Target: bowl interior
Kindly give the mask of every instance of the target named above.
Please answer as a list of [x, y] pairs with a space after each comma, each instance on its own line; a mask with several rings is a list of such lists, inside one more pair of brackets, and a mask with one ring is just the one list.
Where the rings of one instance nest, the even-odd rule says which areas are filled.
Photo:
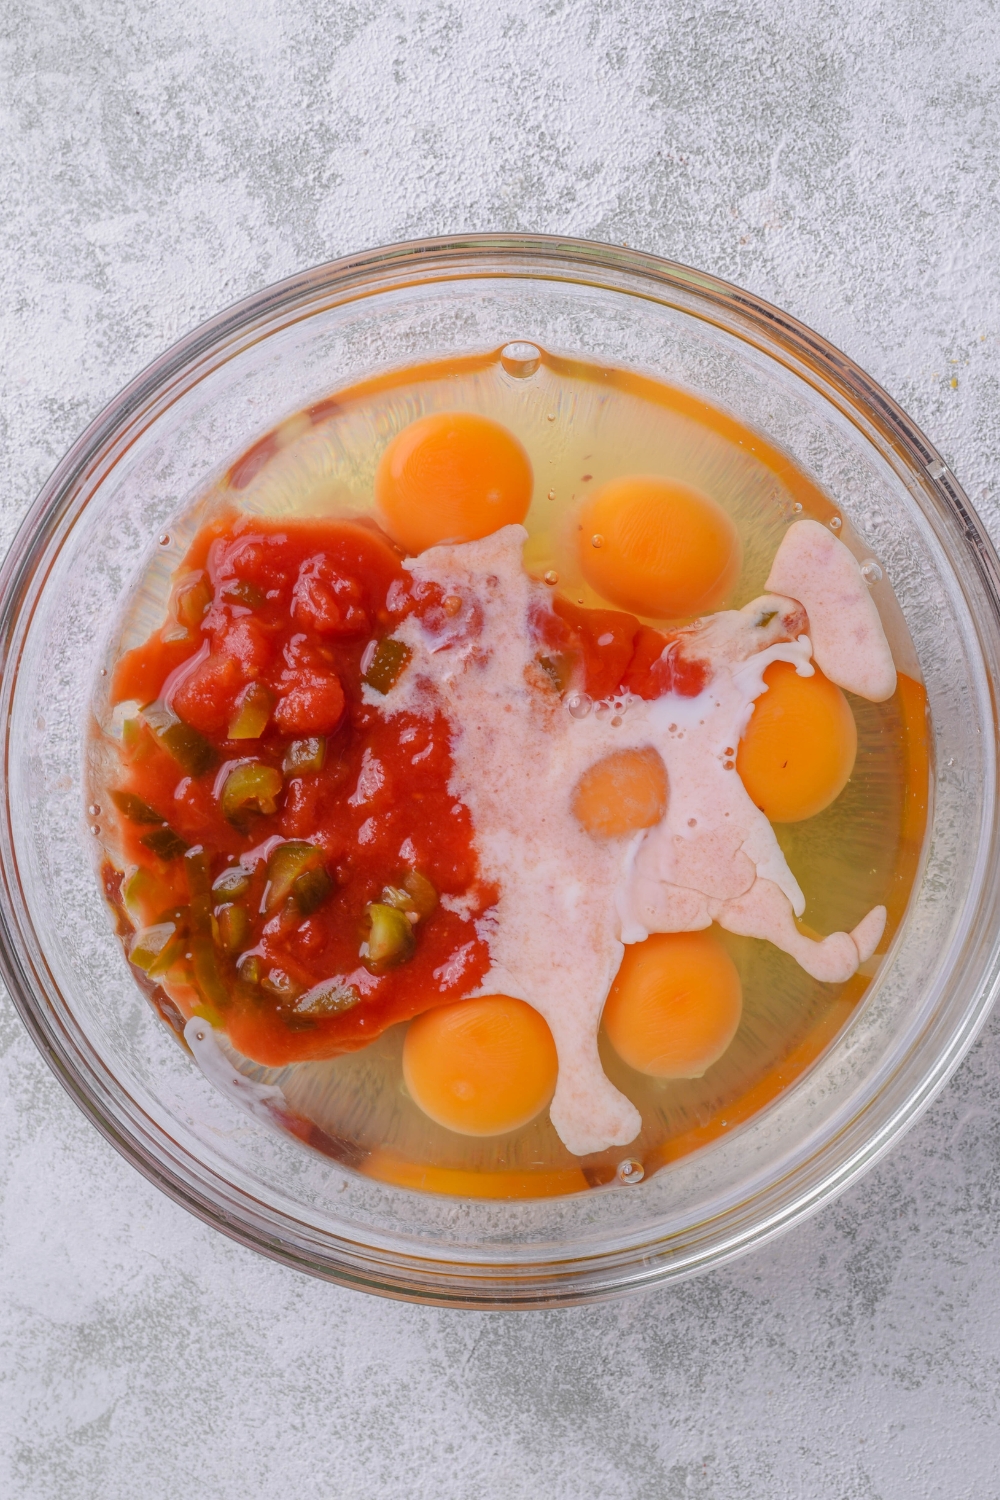
[[[995, 694], [999, 647], [993, 556], [973, 514], [930, 448], [875, 386], [815, 336], [725, 285], [646, 257], [568, 242], [476, 240], [405, 247], [318, 269], [234, 308], [169, 352], [106, 410], [53, 476], [18, 537], [2, 580], [6, 654], [2, 681], [8, 774], [3, 822], [3, 969], [19, 1007], [59, 1075], [112, 1141], [169, 1192], [229, 1233], [307, 1270], [395, 1295], [481, 1305], [579, 1300], [690, 1272], [756, 1242], [833, 1194], [889, 1143], [949, 1075], [985, 1017], [997, 981]], [[934, 780], [924, 867], [889, 957], [840, 1036], [773, 1105], [642, 1183], [558, 1199], [496, 1204], [415, 1194], [365, 1179], [270, 1129], [246, 1094], [215, 1088], [154, 1014], [130, 977], [95, 881], [81, 778], [91, 690], [110, 624], [174, 514], [259, 435], [306, 404], [378, 370], [441, 355], [487, 349], [521, 337], [557, 351], [644, 370], [724, 408], [786, 450], [842, 509], [889, 577], [911, 633], [931, 706]]]

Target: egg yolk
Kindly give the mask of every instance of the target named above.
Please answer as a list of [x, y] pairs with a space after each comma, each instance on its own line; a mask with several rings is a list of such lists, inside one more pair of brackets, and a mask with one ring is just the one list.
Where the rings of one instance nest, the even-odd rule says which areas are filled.
[[588, 583], [607, 600], [637, 614], [661, 618], [677, 618], [709, 612], [722, 604], [738, 579], [742, 564], [742, 545], [733, 521], [715, 500], [684, 482], [653, 476], [633, 476], [615, 479], [598, 490], [580, 512], [578, 538], [580, 566]]
[[581, 777], [575, 789], [572, 803], [574, 815], [587, 830], [600, 837], [611, 837], [653, 826], [664, 816], [667, 800], [667, 775], [662, 759], [654, 748], [613, 752], [588, 769]]
[[410, 1022], [403, 1046], [403, 1075], [410, 1096], [431, 1119], [453, 1131], [469, 1136], [490, 1136], [513, 1131], [531, 1120], [551, 1101], [557, 1078], [557, 1054], [550, 1030], [541, 1015], [522, 1000], [497, 995], [465, 1000], [430, 1010]]
[[799, 676], [792, 664], [779, 662], [770, 665], [763, 676], [768, 690], [758, 699], [737, 752], [736, 768], [752, 801], [773, 822], [796, 822], [813, 816], [829, 806], [842, 791], [853, 770], [857, 749], [857, 731], [853, 713], [842, 691], [816, 668], [812, 677]]
[[614, 1050], [630, 1067], [656, 1078], [698, 1078], [726, 1051], [738, 1027], [742, 1008], [742, 987], [735, 965], [721, 941], [710, 931], [654, 934], [641, 943], [628, 946], [605, 1006], [602, 1022]]
[[414, 554], [439, 543], [472, 541], [483, 537], [506, 525], [523, 521], [532, 499], [533, 475], [527, 452], [510, 431], [491, 419], [471, 413], [435, 413], [412, 422], [395, 437], [382, 455], [375, 477], [375, 501], [390, 534], [406, 551]]

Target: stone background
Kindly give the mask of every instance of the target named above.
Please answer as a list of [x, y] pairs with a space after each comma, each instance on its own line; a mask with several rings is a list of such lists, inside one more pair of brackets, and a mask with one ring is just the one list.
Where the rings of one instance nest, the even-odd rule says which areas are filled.
[[[523, 228], [623, 241], [730, 277], [798, 315], [867, 367], [927, 429], [998, 536], [1000, 49], [994, 0], [129, 0], [7, 0], [2, 9], [0, 542], [5, 543], [52, 465], [88, 420], [148, 359], [219, 307], [301, 267], [376, 243], [463, 229]], [[0, 1018], [0, 1494], [12, 1500], [258, 1500], [275, 1495], [314, 1500], [591, 1500], [961, 1499], [1000, 1496], [1000, 1022], [993, 1022], [944, 1094], [888, 1160], [819, 1217], [736, 1265], [669, 1290], [602, 1307], [549, 1314], [467, 1314], [391, 1304], [310, 1281], [235, 1247], [162, 1198], [102, 1141], [61, 1093], [5, 1000]]]

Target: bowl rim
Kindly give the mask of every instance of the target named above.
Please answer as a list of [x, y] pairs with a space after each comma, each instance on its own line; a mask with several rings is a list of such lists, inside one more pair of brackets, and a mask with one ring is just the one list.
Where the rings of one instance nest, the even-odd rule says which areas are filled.
[[[732, 283], [684, 265], [624, 246], [553, 235], [475, 233], [403, 241], [329, 261], [271, 284], [223, 309], [163, 351], [108, 402], [63, 456], [28, 509], [0, 566], [0, 682], [8, 683], [35, 591], [91, 493], [146, 426], [217, 366], [282, 328], [334, 305], [420, 282], [468, 281], [477, 277], [540, 277], [616, 290], [679, 309], [723, 328], [791, 370], [817, 390], [886, 457], [892, 454], [957, 532], [987, 604], [990, 617], [978, 623], [1000, 639], [1000, 560], [979, 518], [942, 457], [896, 402], [851, 359], [802, 322]], [[986, 1020], [1000, 986], [1000, 954], [996, 940], [976, 997], [933, 1065], [877, 1131], [809, 1191], [754, 1224], [737, 1229], [706, 1252], [695, 1249], [687, 1257], [617, 1266], [618, 1254], [545, 1260], [541, 1275], [479, 1276], [469, 1261], [442, 1277], [439, 1256], [386, 1255], [343, 1237], [331, 1259], [328, 1241], [301, 1222], [297, 1250], [264, 1225], [247, 1223], [245, 1193], [211, 1174], [215, 1192], [207, 1192], [196, 1171], [163, 1148], [163, 1133], [151, 1119], [140, 1130], [133, 1105], [129, 1132], [100, 1100], [124, 1091], [90, 1047], [89, 1075], [83, 1073], [79, 1043], [68, 1051], [47, 1005], [37, 1003], [32, 959], [12, 917], [9, 887], [16, 870], [8, 856], [0, 864], [0, 974], [22, 1020], [55, 1076], [104, 1137], [155, 1185], [203, 1221], [277, 1261], [344, 1285], [410, 1301], [478, 1308], [537, 1307], [582, 1303], [701, 1272], [772, 1238], [816, 1210], [871, 1167], [922, 1113], [959, 1065]], [[982, 664], [990, 683], [996, 729], [997, 682], [984, 653]], [[5, 715], [5, 776], [11, 757], [10, 714]], [[3, 854], [10, 856], [5, 813]]]

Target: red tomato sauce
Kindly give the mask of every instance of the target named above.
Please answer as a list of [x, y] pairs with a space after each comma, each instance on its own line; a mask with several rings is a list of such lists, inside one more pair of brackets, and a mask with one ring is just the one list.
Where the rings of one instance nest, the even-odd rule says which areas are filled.
[[[387, 1027], [476, 989], [489, 967], [489, 952], [474, 923], [497, 896], [480, 881], [470, 814], [447, 790], [452, 772], [449, 724], [442, 718], [400, 713], [388, 718], [363, 700], [363, 679], [377, 689], [380, 647], [407, 614], [417, 613], [432, 631], [446, 622], [451, 601], [434, 586], [414, 584], [395, 545], [366, 521], [272, 522], [228, 516], [201, 530], [177, 573], [165, 627], [116, 663], [111, 701], [135, 705], [123, 734], [119, 775], [108, 795], [118, 808], [127, 905], [142, 926], [131, 956], [139, 966], [145, 929], [174, 934], [142, 979], [148, 991], [154, 973], [183, 1012], [208, 1014], [243, 1054], [269, 1066], [330, 1056], [366, 1045]], [[620, 611], [586, 610], [556, 598], [531, 621], [540, 663], [553, 679], [600, 698], [624, 689], [644, 696], [701, 690], [697, 662], [674, 665], [667, 638]], [[406, 902], [406, 880], [422, 880], [423, 907], [404, 916], [405, 949], [386, 960], [371, 959], [373, 903]], [[291, 853], [308, 871], [285, 891], [280, 870]], [[389, 674], [406, 668], [398, 646]]]

